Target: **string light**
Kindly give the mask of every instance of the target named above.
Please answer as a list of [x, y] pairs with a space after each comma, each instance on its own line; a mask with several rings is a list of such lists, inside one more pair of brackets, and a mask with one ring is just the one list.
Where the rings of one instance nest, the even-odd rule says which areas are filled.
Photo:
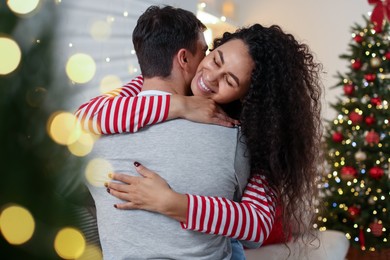
[[206, 3], [203, 2], [199, 4], [199, 7], [202, 9], [206, 7]]

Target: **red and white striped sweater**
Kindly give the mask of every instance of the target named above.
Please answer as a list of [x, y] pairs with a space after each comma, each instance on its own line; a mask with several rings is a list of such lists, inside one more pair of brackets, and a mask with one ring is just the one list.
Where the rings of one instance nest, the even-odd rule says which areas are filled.
[[[270, 233], [274, 222], [276, 202], [276, 193], [268, 184], [263, 176], [256, 175], [251, 177], [245, 189], [240, 203], [219, 197], [200, 196], [187, 194], [188, 202], [187, 223], [181, 223], [182, 228], [211, 234], [221, 235], [262, 244]], [[145, 126], [165, 121], [168, 115], [170, 100], [170, 95], [154, 96], [136, 96], [141, 90], [143, 82], [142, 76], [138, 76], [123, 87], [99, 96], [80, 106], [76, 113], [76, 115], [85, 131], [97, 134], [111, 134], [127, 132], [135, 132]]]

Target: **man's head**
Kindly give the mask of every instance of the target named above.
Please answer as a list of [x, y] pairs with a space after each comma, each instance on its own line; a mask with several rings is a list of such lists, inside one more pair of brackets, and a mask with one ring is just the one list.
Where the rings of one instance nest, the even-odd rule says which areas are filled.
[[203, 32], [206, 28], [196, 17], [194, 14], [186, 10], [169, 6], [161, 7], [155, 6], [151, 6], [141, 15], [133, 32], [133, 42], [142, 74], [145, 78], [158, 77], [166, 78], [171, 75], [174, 58], [179, 54], [179, 59], [183, 64], [188, 63], [187, 70], [188, 77], [193, 77], [199, 63], [205, 55], [206, 44], [203, 36]]

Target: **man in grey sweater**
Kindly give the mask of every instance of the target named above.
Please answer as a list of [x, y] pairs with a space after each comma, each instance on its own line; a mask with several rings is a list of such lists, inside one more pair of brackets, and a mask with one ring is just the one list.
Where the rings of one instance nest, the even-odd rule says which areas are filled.
[[[91, 157], [96, 158], [103, 158], [111, 164], [113, 170], [118, 173], [130, 173], [133, 161], [139, 161], [147, 165], [149, 169], [156, 170], [176, 192], [229, 198], [239, 198], [249, 175], [249, 166], [238, 141], [238, 129], [196, 123], [179, 119], [142, 129], [139, 133], [103, 136], [96, 142]], [[115, 210], [112, 206], [120, 201], [108, 194], [103, 186], [88, 185], [96, 204], [98, 225], [104, 259], [231, 259], [231, 244], [229, 238], [185, 230], [181, 228], [178, 222], [165, 216], [146, 211], [130, 210]], [[191, 81], [207, 47], [202, 33], [205, 28], [193, 14], [187, 11], [170, 7], [151, 7], [141, 16], [133, 33], [133, 41], [144, 79], [143, 91], [139, 95], [172, 94], [188, 94]]]

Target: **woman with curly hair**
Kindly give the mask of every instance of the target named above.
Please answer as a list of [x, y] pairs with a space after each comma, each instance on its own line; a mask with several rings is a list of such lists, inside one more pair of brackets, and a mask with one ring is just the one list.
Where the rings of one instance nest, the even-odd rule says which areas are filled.
[[[272, 228], [275, 211], [275, 198], [263, 192], [275, 191], [283, 222], [285, 241], [289, 238], [296, 238], [310, 231], [316, 195], [315, 179], [317, 175], [321, 130], [320, 105], [321, 87], [319, 75], [321, 67], [314, 59], [307, 46], [298, 42], [291, 34], [285, 34], [279, 26], [265, 27], [257, 23], [249, 27], [240, 29], [233, 33], [224, 33], [222, 37], [214, 41], [214, 49], [199, 65], [198, 69], [211, 80], [203, 83], [207, 89], [191, 88], [194, 95], [214, 99], [218, 104], [217, 93], [209, 89], [217, 88], [221, 81], [226, 81], [226, 75], [221, 75], [215, 72], [225, 65], [220, 49], [226, 43], [237, 41], [244, 43], [254, 63], [253, 70], [248, 72], [250, 79], [249, 88], [242, 99], [222, 106], [231, 117], [239, 119], [244, 137], [241, 141], [245, 143], [250, 158], [251, 176], [240, 203], [210, 197], [176, 193], [159, 175], [136, 162], [136, 169], [143, 177], [137, 177], [114, 173], [110, 177], [123, 183], [111, 182], [107, 184], [108, 192], [127, 202], [114, 205], [120, 209], [142, 209], [156, 212], [173, 218], [181, 222], [183, 228], [208, 233], [263, 243]], [[181, 108], [186, 107], [172, 97], [169, 112], [176, 106]], [[183, 109], [180, 115], [165, 115], [163, 120], [178, 117], [185, 117]], [[267, 206], [271, 210], [263, 211], [266, 196], [269, 201]], [[262, 220], [255, 222], [255, 214], [260, 211], [257, 217]], [[269, 221], [268, 225], [258, 224]], [[138, 82], [142, 82], [142, 78], [137, 78]], [[224, 51], [235, 51], [230, 49]]]

